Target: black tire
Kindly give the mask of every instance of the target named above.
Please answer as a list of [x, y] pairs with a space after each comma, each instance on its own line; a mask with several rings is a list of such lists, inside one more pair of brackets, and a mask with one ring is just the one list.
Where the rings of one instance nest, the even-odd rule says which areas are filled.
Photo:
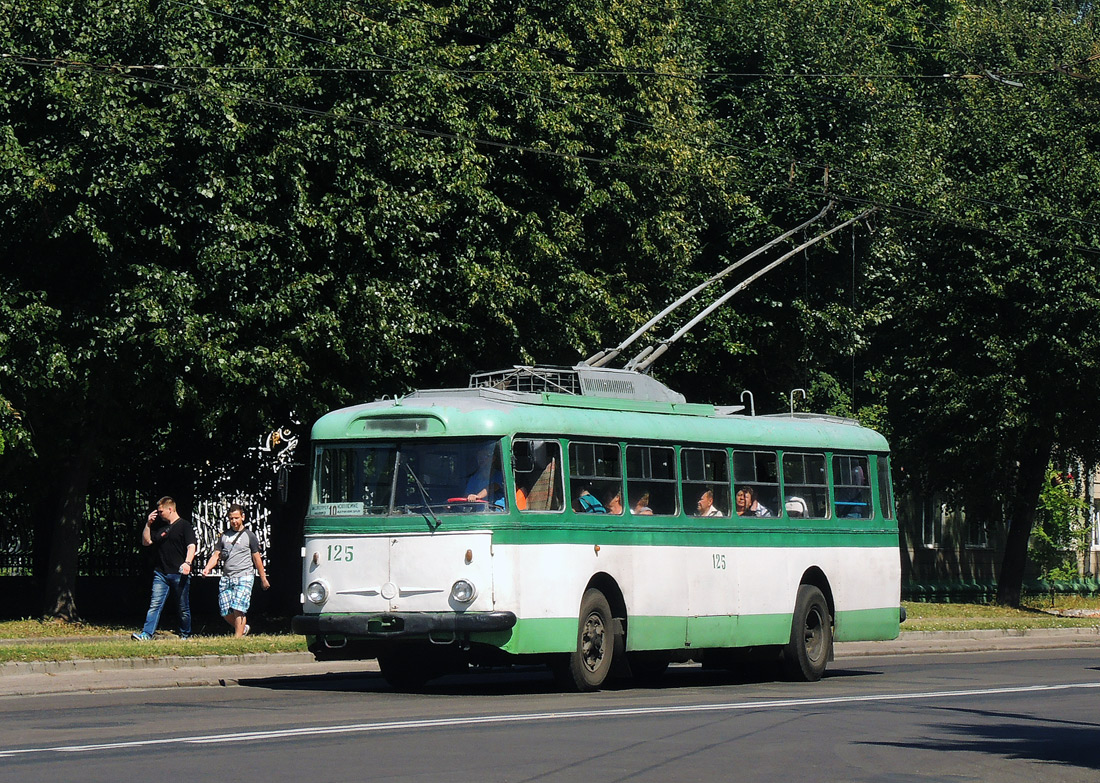
[[578, 692], [596, 691], [607, 678], [613, 664], [615, 644], [614, 621], [610, 607], [604, 595], [598, 589], [589, 589], [584, 593], [580, 608], [577, 643], [575, 650], [555, 670], [556, 679], [563, 689]]
[[783, 651], [782, 666], [785, 677], [790, 680], [810, 682], [819, 680], [823, 675], [832, 653], [832, 623], [827, 602], [819, 588], [804, 584], [798, 589], [790, 639]]

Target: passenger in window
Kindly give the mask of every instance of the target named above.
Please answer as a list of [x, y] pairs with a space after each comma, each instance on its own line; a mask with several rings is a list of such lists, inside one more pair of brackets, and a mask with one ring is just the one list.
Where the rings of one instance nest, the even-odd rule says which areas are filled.
[[773, 513], [756, 499], [756, 490], [750, 485], [743, 485], [737, 489], [735, 501], [736, 503], [736, 511], [739, 516], [762, 517], [772, 517]]
[[494, 458], [495, 449], [490, 445], [477, 450], [477, 466], [468, 479], [466, 489], [466, 495], [469, 502], [482, 501], [502, 505], [504, 480], [498, 464]]
[[619, 515], [623, 514], [622, 494], [621, 490], [613, 490], [607, 493], [607, 498], [604, 504], [609, 514]]
[[794, 496], [788, 498], [785, 504], [786, 511], [789, 517], [794, 518], [803, 518], [807, 516], [807, 505], [804, 499]]
[[607, 513], [607, 510], [597, 497], [586, 489], [581, 492], [576, 501], [575, 508], [576, 511], [586, 513]]
[[861, 488], [868, 485], [867, 478], [862, 466], [857, 461], [852, 468], [852, 479], [854, 486], [846, 488], [842, 491], [838, 490], [836, 499], [838, 508], [838, 514], [846, 518], [865, 518], [870, 516], [869, 499], [869, 491]]
[[714, 499], [713, 492], [709, 489], [704, 491], [697, 502], [698, 516], [705, 517], [718, 517], [723, 516], [722, 512], [714, 505]]
[[653, 515], [653, 509], [649, 506], [650, 494], [651, 493], [645, 492], [634, 505], [631, 512], [636, 515]]

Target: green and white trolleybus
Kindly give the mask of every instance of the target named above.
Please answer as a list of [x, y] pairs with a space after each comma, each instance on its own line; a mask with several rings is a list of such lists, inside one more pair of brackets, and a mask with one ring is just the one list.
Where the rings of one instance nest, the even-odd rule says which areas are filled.
[[440, 674], [471, 664], [545, 662], [566, 689], [596, 690], [613, 670], [640, 678], [657, 676], [672, 661], [695, 660], [709, 666], [732, 667], [746, 660], [776, 660], [792, 679], [816, 680], [823, 675], [835, 641], [892, 639], [900, 631], [900, 560], [885, 438], [849, 419], [807, 414], [749, 416], [740, 408], [691, 403], [651, 377], [634, 371], [580, 365], [573, 368], [522, 367], [472, 376], [469, 388], [429, 390], [330, 412], [312, 428], [313, 499], [305, 523], [303, 612], [292, 623], [319, 659], [377, 657], [384, 677], [397, 687], [414, 687]]

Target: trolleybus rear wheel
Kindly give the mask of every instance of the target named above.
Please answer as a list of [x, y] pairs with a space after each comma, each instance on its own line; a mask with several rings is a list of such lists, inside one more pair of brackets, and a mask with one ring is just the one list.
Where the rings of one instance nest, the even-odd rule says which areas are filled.
[[790, 639], [783, 651], [782, 660], [783, 671], [788, 679], [811, 682], [819, 680], [824, 674], [832, 649], [832, 626], [828, 605], [822, 593], [816, 586], [802, 584], [798, 589]]

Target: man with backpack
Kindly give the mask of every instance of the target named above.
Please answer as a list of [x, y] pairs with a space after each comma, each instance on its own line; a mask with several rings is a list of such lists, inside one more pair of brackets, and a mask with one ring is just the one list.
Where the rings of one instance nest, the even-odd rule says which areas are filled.
[[234, 630], [236, 637], [243, 637], [251, 631], [246, 616], [250, 603], [255, 575], [259, 575], [264, 591], [270, 587], [260, 552], [258, 539], [252, 531], [244, 529], [244, 508], [238, 504], [232, 504], [228, 513], [229, 528], [222, 535], [202, 572], [207, 577], [220, 560], [223, 566], [218, 598], [220, 614]]

